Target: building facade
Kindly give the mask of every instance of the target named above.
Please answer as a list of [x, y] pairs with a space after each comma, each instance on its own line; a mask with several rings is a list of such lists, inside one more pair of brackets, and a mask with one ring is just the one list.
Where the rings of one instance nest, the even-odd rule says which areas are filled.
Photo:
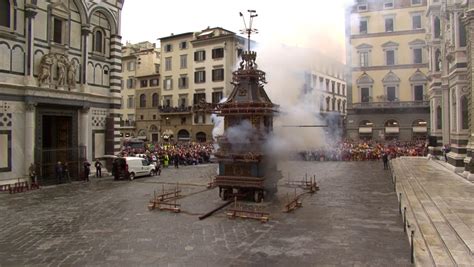
[[431, 0], [428, 4], [427, 14], [428, 22], [426, 26], [427, 32], [428, 48], [430, 55], [429, 75], [430, 79], [429, 91], [431, 110], [431, 135], [437, 139], [431, 148], [433, 154], [440, 155], [442, 146], [449, 146], [450, 150], [447, 155], [448, 161], [455, 171], [462, 172], [471, 179], [473, 170], [472, 153], [474, 146], [472, 135], [473, 131], [472, 114], [473, 105], [472, 100], [472, 47], [473, 25], [474, 1], [440, 0]]
[[162, 88], [159, 107], [161, 122], [159, 131], [162, 141], [193, 141], [204, 142], [212, 140], [212, 130], [215, 124], [205, 103], [217, 103], [231, 92], [232, 71], [236, 68], [240, 54], [245, 44], [245, 39], [230, 31], [218, 27], [206, 29], [200, 32], [192, 32], [168, 36], [161, 38], [161, 61], [160, 68]]
[[426, 0], [358, 0], [348, 13], [346, 30], [349, 36], [348, 57], [348, 62], [350, 69], [349, 102], [347, 113], [347, 136], [353, 140], [364, 139], [387, 140], [393, 139], [404, 140], [425, 139], [428, 133], [429, 123], [428, 79], [427, 75], [429, 58], [426, 46], [424, 25], [426, 21], [425, 13], [427, 5]]
[[122, 106], [120, 112], [120, 125], [119, 129], [122, 140], [133, 138], [137, 138], [148, 141], [157, 140], [158, 123], [159, 121], [158, 108], [160, 89], [160, 52], [154, 43], [146, 42], [140, 42], [142, 43], [132, 44], [128, 43], [122, 47], [122, 75], [123, 79], [122, 86]]
[[30, 164], [35, 164], [40, 184], [55, 183], [54, 166], [57, 162], [68, 163], [70, 175], [77, 180], [82, 173], [82, 164], [84, 160], [92, 160], [96, 157], [111, 153], [120, 149], [119, 133], [113, 129], [120, 124], [117, 116], [120, 105], [121, 57], [120, 17], [123, 1], [119, 0], [96, 2], [79, 0], [46, 1], [20, 0], [0, 0], [0, 183], [9, 183], [28, 178]]
[[314, 67], [313, 70], [305, 74], [305, 86], [302, 98], [312, 97], [311, 102], [316, 104], [315, 106], [319, 107], [319, 113], [329, 127], [330, 134], [338, 134], [342, 137], [344, 129], [344, 122], [346, 117], [347, 103], [347, 86], [345, 80], [345, 68], [344, 64], [334, 61], [331, 64], [329, 58], [324, 60], [326, 66]]

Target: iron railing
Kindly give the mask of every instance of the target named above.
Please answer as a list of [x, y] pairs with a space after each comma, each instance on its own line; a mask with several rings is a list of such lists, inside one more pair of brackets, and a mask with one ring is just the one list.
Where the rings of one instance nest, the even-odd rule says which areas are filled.
[[378, 108], [403, 108], [424, 107], [429, 107], [429, 101], [422, 100], [424, 101], [396, 101], [374, 102], [367, 102], [353, 103], [352, 106], [353, 109]]
[[[56, 164], [60, 161], [63, 165], [67, 163], [70, 180], [79, 180], [83, 179], [83, 164], [86, 159], [86, 146], [79, 146], [74, 148], [54, 149], [45, 149], [41, 148], [36, 150], [35, 157], [38, 169], [38, 180], [40, 184], [54, 184], [58, 182], [56, 177], [55, 168]], [[69, 177], [63, 177], [63, 182], [67, 181]]]

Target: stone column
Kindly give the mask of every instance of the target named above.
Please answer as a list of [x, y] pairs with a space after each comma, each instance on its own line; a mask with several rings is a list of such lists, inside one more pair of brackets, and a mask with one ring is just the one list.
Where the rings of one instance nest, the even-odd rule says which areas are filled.
[[449, 87], [448, 85], [443, 83], [441, 87], [442, 93], [441, 97], [442, 119], [442, 140], [443, 144], [449, 144], [450, 142], [450, 133], [451, 129], [450, 122], [450, 102]]
[[25, 110], [24, 133], [24, 169], [27, 176], [29, 172], [29, 167], [35, 160], [34, 156], [35, 154], [35, 134], [36, 112], [36, 103], [25, 103]]
[[79, 123], [80, 127], [79, 136], [79, 142], [81, 146], [85, 146], [86, 147], [86, 151], [87, 159], [91, 159], [91, 153], [92, 149], [91, 144], [91, 136], [92, 134], [90, 128], [90, 108], [88, 107], [84, 107], [84, 108], [80, 110], [80, 118]]
[[87, 94], [88, 90], [88, 85], [87, 81], [88, 77], [88, 72], [87, 67], [88, 69], [89, 49], [89, 36], [91, 32], [90, 27], [90, 25], [85, 24], [81, 26], [82, 46], [83, 50], [82, 52], [82, 56], [81, 77], [80, 81], [81, 85], [81, 91]]
[[29, 4], [25, 4], [25, 31], [26, 41], [25, 39], [26, 44], [25, 61], [24, 60], [25, 68], [25, 84], [31, 86], [37, 85], [33, 76], [34, 71], [34, 19], [37, 13], [35, 5]]
[[120, 116], [119, 114], [121, 106], [120, 102], [121, 96], [122, 67], [121, 58], [122, 57], [121, 50], [122, 45], [121, 42], [121, 36], [116, 34], [111, 35], [110, 48], [110, 53], [111, 63], [112, 67], [110, 73], [110, 91], [111, 101], [110, 116], [114, 118], [114, 155], [120, 151], [120, 132], [118, 129], [120, 126]]

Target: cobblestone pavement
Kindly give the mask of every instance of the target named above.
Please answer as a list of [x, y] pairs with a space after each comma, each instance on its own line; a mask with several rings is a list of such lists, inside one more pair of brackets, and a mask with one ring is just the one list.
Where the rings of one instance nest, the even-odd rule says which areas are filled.
[[[401, 218], [398, 213], [397, 199], [387, 171], [383, 171], [381, 162], [285, 162], [279, 165], [285, 178], [280, 181], [279, 193], [271, 200], [259, 205], [271, 213], [270, 222], [263, 224], [257, 221], [238, 219], [229, 221], [223, 211], [200, 222], [197, 217], [223, 203], [218, 197], [218, 189], [206, 190], [205, 185], [216, 171], [217, 165], [204, 165], [164, 170], [161, 176], [136, 179], [132, 181], [114, 181], [110, 178], [93, 179], [90, 183], [80, 182], [43, 188], [33, 191], [11, 195], [0, 193], [0, 266], [16, 266], [20, 265], [39, 266], [256, 266], [315, 266], [328, 265], [391, 266], [410, 265], [409, 244], [403, 231]], [[304, 195], [303, 207], [290, 214], [282, 213], [282, 206], [287, 198], [287, 193], [294, 194], [295, 189], [284, 186], [288, 172], [292, 180], [307, 174], [316, 174], [321, 189], [316, 195]], [[168, 212], [148, 211], [147, 205], [155, 190], [171, 189], [174, 182], [179, 182], [184, 194], [188, 196], [178, 201], [182, 206], [183, 212], [178, 214]]]

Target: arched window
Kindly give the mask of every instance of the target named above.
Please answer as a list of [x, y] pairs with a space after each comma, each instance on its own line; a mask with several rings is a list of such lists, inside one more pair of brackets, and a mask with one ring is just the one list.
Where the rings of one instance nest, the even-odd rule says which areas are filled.
[[154, 93], [152, 96], [152, 107], [158, 107], [159, 102], [159, 98], [157, 93]]
[[146, 107], [146, 96], [145, 94], [141, 94], [140, 97], [140, 107], [142, 108]]
[[461, 98], [461, 117], [462, 115], [461, 120], [462, 129], [468, 129], [468, 124], [469, 119], [468, 112], [468, 100], [465, 94]]
[[436, 129], [442, 129], [442, 111], [441, 106], [437, 106], [436, 111]]
[[10, 0], [0, 0], [0, 26], [10, 28], [11, 24], [11, 11]]
[[385, 123], [385, 127], [399, 127], [399, 123], [395, 120], [391, 119], [389, 121], [388, 119]]
[[179, 131], [178, 132], [178, 141], [189, 141], [190, 137], [189, 132], [187, 130], [183, 129]]
[[100, 53], [104, 53], [104, 35], [102, 31], [103, 30], [97, 29], [94, 34], [94, 49], [93, 51]]
[[434, 37], [436, 38], [440, 38], [441, 33], [440, 30], [440, 19], [437, 17], [435, 17], [434, 20]]
[[203, 132], [198, 132], [196, 135], [196, 141], [199, 142], [206, 142], [206, 134]]
[[466, 47], [467, 43], [466, 34], [466, 29], [461, 17], [459, 17], [458, 23], [459, 31], [458, 29], [459, 42], [459, 46], [462, 47]]

